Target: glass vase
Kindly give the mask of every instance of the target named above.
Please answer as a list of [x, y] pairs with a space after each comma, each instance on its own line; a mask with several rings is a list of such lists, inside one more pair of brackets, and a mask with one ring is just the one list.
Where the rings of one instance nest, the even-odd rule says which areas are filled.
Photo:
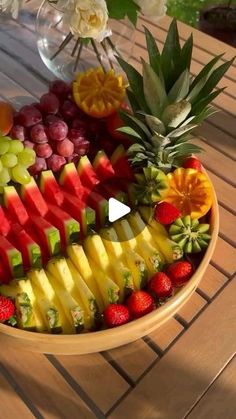
[[36, 21], [37, 43], [40, 56], [47, 67], [53, 72], [55, 76], [66, 81], [70, 81], [74, 79], [76, 74], [89, 68], [101, 66], [106, 70], [113, 67], [116, 71], [121, 72], [121, 70], [116, 59], [116, 55], [119, 54], [127, 61], [132, 54], [135, 38], [135, 28], [128, 19], [119, 21], [110, 19], [109, 26], [112, 31], [112, 35], [101, 43], [95, 41], [88, 44], [84, 42], [81, 48], [77, 37], [70, 36], [70, 23], [65, 10], [59, 10], [56, 5], [47, 0], [44, 0], [38, 12]]

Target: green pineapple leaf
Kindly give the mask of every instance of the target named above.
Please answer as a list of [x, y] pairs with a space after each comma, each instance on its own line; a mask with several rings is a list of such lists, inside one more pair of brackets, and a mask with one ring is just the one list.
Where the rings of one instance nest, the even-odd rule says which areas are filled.
[[182, 136], [191, 131], [195, 128], [196, 128], [197, 125], [196, 125], [191, 124], [187, 125], [183, 127], [178, 128], [173, 131], [167, 135], [171, 138], [176, 138]]
[[193, 105], [192, 108], [191, 114], [193, 115], [197, 115], [203, 111], [205, 107], [211, 103], [215, 98], [225, 90], [225, 88], [222, 88], [215, 91], [214, 91], [206, 96], [204, 94], [204, 97]]
[[140, 109], [140, 107], [135, 97], [135, 96], [132, 91], [128, 88], [126, 91], [127, 97], [132, 110], [134, 114]]
[[180, 72], [184, 71], [184, 69], [186, 69], [190, 70], [192, 56], [193, 44], [193, 35], [191, 34], [189, 38], [186, 41], [181, 51], [180, 70]]
[[157, 44], [153, 36], [149, 30], [145, 27], [144, 27], [146, 39], [146, 43], [149, 57], [149, 61], [151, 66], [155, 72], [160, 78], [163, 84], [164, 84], [164, 78], [162, 73], [161, 64], [161, 55], [158, 48]]
[[144, 114], [145, 119], [147, 124], [149, 128], [152, 132], [156, 132], [163, 135], [166, 131], [165, 126], [162, 121], [158, 118], [152, 115]]
[[124, 127], [121, 127], [115, 130], [117, 131], [125, 134], [129, 136], [134, 137], [138, 139], [142, 139], [142, 137], [132, 128], [128, 126]]
[[143, 87], [143, 78], [141, 74], [132, 66], [120, 57], [117, 56], [116, 58], [119, 63], [121, 67], [124, 71], [128, 79], [130, 86], [131, 89], [135, 97], [135, 98], [139, 105], [141, 109], [148, 113], [150, 112], [145, 99]]
[[224, 54], [222, 54], [215, 57], [206, 65], [205, 65], [199, 73], [194, 79], [190, 87], [190, 93], [196, 85], [202, 80], [205, 80], [205, 83], [214, 69], [218, 61], [222, 58]]
[[[194, 144], [188, 143], [187, 142], [184, 146], [184, 148], [180, 148], [175, 151], [175, 156], [181, 157], [179, 156], [184, 156], [184, 157], [188, 155], [201, 153], [203, 150], [202, 148]], [[171, 156], [171, 153], [170, 154]]]
[[181, 124], [182, 124], [189, 114], [191, 110], [191, 104], [185, 100], [182, 100], [182, 101], [168, 105], [165, 109], [162, 115], [162, 119], [165, 125], [170, 128], [176, 128]]
[[128, 113], [121, 110], [120, 109], [119, 113], [122, 119], [125, 123], [126, 124], [132, 128], [143, 138], [143, 137], [147, 139], [149, 138], [151, 133], [150, 132], [148, 128], [144, 123], [134, 116]]
[[175, 83], [171, 89], [168, 94], [168, 99], [170, 103], [174, 102], [178, 102], [184, 99], [187, 95], [189, 90], [190, 80], [190, 74], [188, 69], [185, 69]]
[[181, 53], [181, 50], [178, 30], [176, 21], [174, 18], [169, 29], [163, 49], [161, 57], [162, 72], [164, 76], [165, 80], [166, 91], [168, 92], [172, 86], [175, 79], [176, 71], [179, 65]]
[[154, 116], [160, 116], [161, 112], [167, 101], [167, 96], [163, 85], [159, 77], [150, 65], [143, 60], [143, 83], [144, 93], [146, 100], [151, 112]]
[[208, 77], [207, 83], [201, 91], [193, 103], [193, 105], [196, 101], [200, 101], [203, 99], [209, 94], [212, 92], [212, 91], [217, 85], [221, 79], [228, 70], [229, 68], [232, 64], [235, 58], [235, 56], [233, 59], [227, 62], [225, 62], [213, 71], [209, 78]]

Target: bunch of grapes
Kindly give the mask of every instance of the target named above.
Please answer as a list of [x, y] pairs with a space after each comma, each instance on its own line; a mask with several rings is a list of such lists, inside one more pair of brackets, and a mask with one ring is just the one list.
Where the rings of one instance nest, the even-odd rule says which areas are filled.
[[[49, 92], [43, 95], [38, 103], [22, 107], [16, 115], [14, 119], [14, 125], [11, 132], [11, 136], [24, 142], [25, 146], [34, 150], [36, 154], [36, 160], [34, 165], [29, 168], [30, 174], [36, 176], [43, 170], [50, 169], [54, 172], [59, 172], [62, 167], [68, 162], [73, 162], [76, 164], [83, 155], [88, 154], [92, 157], [93, 152], [95, 156], [96, 151], [102, 148], [110, 155], [112, 141], [108, 137], [104, 121], [89, 117], [82, 112], [73, 101], [72, 97], [71, 86], [60, 80], [56, 80], [50, 84]], [[89, 147], [91, 142], [93, 142], [93, 146]]]
[[30, 175], [27, 169], [35, 163], [36, 154], [34, 150], [25, 146], [20, 140], [13, 139], [5, 136], [6, 137], [0, 137], [0, 193], [3, 187], [5, 186], [12, 180], [17, 183], [24, 184], [28, 183], [30, 180]]

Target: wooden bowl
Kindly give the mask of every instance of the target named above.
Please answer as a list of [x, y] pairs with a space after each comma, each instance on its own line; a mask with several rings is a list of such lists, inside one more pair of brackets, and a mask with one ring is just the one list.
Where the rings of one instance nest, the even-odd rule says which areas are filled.
[[152, 312], [139, 319], [117, 328], [77, 335], [55, 335], [35, 333], [13, 328], [4, 324], [0, 324], [0, 345], [8, 345], [19, 350], [28, 350], [33, 352], [70, 355], [79, 354], [85, 354], [103, 351], [124, 345], [134, 341], [148, 334], [162, 325], [179, 310], [189, 299], [199, 284], [208, 266], [215, 248], [218, 235], [219, 225], [219, 212], [217, 200], [215, 192], [213, 187], [213, 204], [211, 212], [211, 231], [212, 237], [207, 250], [198, 268], [188, 283], [182, 288], [164, 305]]

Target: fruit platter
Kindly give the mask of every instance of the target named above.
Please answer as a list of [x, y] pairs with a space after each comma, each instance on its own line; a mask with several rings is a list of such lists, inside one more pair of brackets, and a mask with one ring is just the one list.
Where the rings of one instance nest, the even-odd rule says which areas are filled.
[[[181, 48], [176, 22], [172, 21], [162, 53], [160, 52], [152, 34], [145, 28], [148, 62], [143, 60], [141, 73], [117, 55], [117, 60], [124, 73], [117, 75], [113, 69], [92, 68], [78, 74], [71, 84], [58, 80], [53, 81], [38, 102], [15, 110], [8, 102], [0, 102], [0, 322], [0, 342], [19, 349], [56, 354], [80, 354], [101, 351], [126, 344], [146, 335], [163, 324], [185, 304], [197, 287], [211, 259], [218, 235], [219, 218], [216, 194], [207, 173], [196, 155], [202, 151], [191, 139], [191, 134], [202, 121], [215, 111], [211, 103], [221, 91], [214, 89], [231, 64], [231, 60], [219, 65], [220, 55], [209, 62], [196, 77], [191, 77], [192, 36]], [[127, 215], [110, 220], [110, 199], [129, 208]]]

